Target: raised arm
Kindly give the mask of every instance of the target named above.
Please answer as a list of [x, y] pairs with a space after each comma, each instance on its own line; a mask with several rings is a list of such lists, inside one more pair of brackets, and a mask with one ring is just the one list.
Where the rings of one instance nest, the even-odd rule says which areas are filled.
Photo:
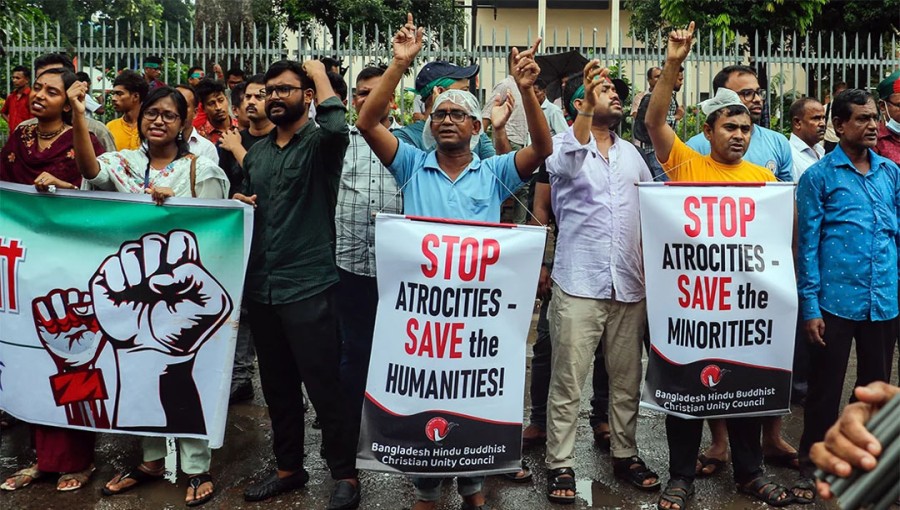
[[513, 56], [515, 64], [513, 70], [513, 76], [520, 91], [527, 124], [532, 143], [515, 154], [516, 169], [521, 179], [527, 180], [546, 158], [552, 154], [553, 148], [552, 140], [547, 122], [535, 93], [533, 86], [540, 72], [540, 68], [534, 60], [534, 56], [542, 39], [538, 38], [530, 49], [520, 53], [514, 47]]
[[690, 53], [695, 25], [692, 21], [686, 30], [678, 30], [670, 32], [668, 39], [667, 55], [661, 76], [652, 93], [644, 122], [659, 161], [664, 162], [668, 161], [677, 133], [665, 122], [675, 84], [682, 64]]
[[597, 91], [599, 86], [609, 87], [611, 84], [608, 79], [608, 69], [601, 67], [598, 59], [594, 59], [587, 63], [583, 70], [583, 77], [584, 97], [577, 108], [577, 112], [575, 120], [573, 124], [573, 134], [580, 144], [587, 144], [590, 140], [592, 121], [597, 101]]
[[508, 153], [512, 151], [506, 130], [506, 126], [509, 119], [515, 106], [515, 101], [513, 95], [507, 92], [505, 98], [498, 95], [491, 99], [491, 115], [490, 119], [492, 127], [492, 140], [497, 154], [500, 155]]
[[93, 179], [99, 174], [100, 168], [90, 136], [87, 120], [85, 116], [85, 100], [88, 84], [77, 80], [66, 92], [72, 109], [73, 142], [76, 164], [80, 172], [85, 179]]
[[393, 98], [396, 88], [405, 72], [409, 68], [422, 47], [423, 29], [415, 26], [412, 15], [408, 14], [407, 23], [395, 35], [392, 42], [394, 56], [382, 79], [376, 88], [371, 91], [360, 112], [357, 121], [356, 126], [381, 162], [387, 166], [393, 162], [400, 142], [388, 129], [381, 124], [380, 118], [387, 106]]
[[326, 100], [337, 95], [332, 87], [325, 68], [321, 61], [317, 60], [308, 60], [303, 63], [303, 69], [314, 83], [316, 88], [316, 103], [321, 104]]

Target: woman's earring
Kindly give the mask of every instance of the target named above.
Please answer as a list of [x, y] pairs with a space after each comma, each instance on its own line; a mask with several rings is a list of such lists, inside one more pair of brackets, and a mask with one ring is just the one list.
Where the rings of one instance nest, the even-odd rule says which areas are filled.
[[183, 136], [183, 132], [179, 131], [178, 135], [177, 136], [177, 141], [179, 142], [183, 141], [184, 137]]

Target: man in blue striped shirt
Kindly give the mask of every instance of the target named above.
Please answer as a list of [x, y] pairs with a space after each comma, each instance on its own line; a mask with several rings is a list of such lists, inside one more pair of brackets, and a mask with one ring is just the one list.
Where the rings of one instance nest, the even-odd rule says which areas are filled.
[[809, 479], [813, 468], [809, 455], [811, 444], [822, 440], [829, 425], [837, 420], [852, 339], [856, 339], [857, 367], [856, 385], [889, 380], [893, 346], [897, 335], [898, 295], [898, 210], [900, 206], [900, 168], [893, 162], [876, 154], [872, 149], [877, 143], [878, 111], [873, 97], [863, 90], [851, 89], [836, 95], [832, 108], [833, 124], [840, 139], [838, 147], [809, 168], [800, 179], [797, 195], [799, 231], [798, 288], [802, 318], [812, 348], [808, 391], [800, 449], [802, 472], [810, 500], [813, 494]]

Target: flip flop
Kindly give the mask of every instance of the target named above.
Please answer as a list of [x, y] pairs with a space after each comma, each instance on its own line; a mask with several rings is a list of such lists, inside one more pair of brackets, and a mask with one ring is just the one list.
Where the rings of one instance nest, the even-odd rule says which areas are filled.
[[[697, 458], [701, 465], [697, 471], [695, 476], [699, 477], [705, 477], [712, 476], [719, 472], [725, 465], [726, 461], [700, 454]], [[712, 471], [708, 472], [702, 471], [708, 467], [713, 467]]]
[[[90, 466], [90, 467], [80, 472], [66, 473], [62, 474], [58, 480], [57, 487], [57, 491], [64, 492], [72, 491], [80, 489], [89, 481], [92, 474], [95, 470], [94, 466]], [[78, 481], [78, 485], [71, 487], [66, 487], [60, 488], [60, 485], [71, 480]]]
[[120, 483], [126, 479], [131, 479], [136, 482], [131, 485], [127, 486], [118, 490], [112, 490], [105, 486], [101, 488], [101, 493], [105, 496], [112, 496], [121, 494], [129, 491], [145, 483], [162, 480], [164, 476], [164, 472], [157, 475], [149, 474], [137, 467], [136, 467], [129, 470], [121, 472], [117, 476], [118, 479], [116, 483]]
[[189, 487], [193, 489], [193, 493], [194, 499], [190, 501], [186, 501], [186, 506], [190, 507], [202, 505], [211, 499], [215, 494], [215, 486], [213, 486], [213, 490], [206, 495], [198, 498], [197, 493], [201, 485], [205, 483], [212, 483], [212, 477], [207, 473], [202, 473], [204, 474], [192, 475], [189, 479]]
[[[0, 485], [0, 489], [8, 491], [12, 491], [26, 487], [43, 476], [45, 474], [38, 470], [35, 463], [35, 465], [21, 469], [13, 474], [10, 478], [14, 479], [13, 484], [11, 485], [4, 481], [3, 485]], [[23, 481], [26, 477], [30, 479]]]
[[[503, 476], [508, 480], [515, 483], [526, 483], [532, 480], [533, 474], [527, 465], [523, 460], [522, 464], [522, 468], [519, 472], [513, 473], [504, 473]], [[519, 475], [520, 473], [524, 473], [520, 476]]]

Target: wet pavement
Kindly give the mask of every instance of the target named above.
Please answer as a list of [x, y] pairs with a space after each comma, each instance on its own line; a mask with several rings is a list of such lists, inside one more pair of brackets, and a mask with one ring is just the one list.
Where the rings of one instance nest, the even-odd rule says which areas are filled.
[[[307, 414], [306, 441], [306, 467], [312, 477], [307, 488], [261, 503], [244, 503], [241, 493], [248, 484], [274, 469], [271, 447], [271, 429], [257, 380], [254, 401], [231, 406], [224, 447], [213, 452], [211, 471], [218, 489], [214, 499], [202, 507], [209, 509], [325, 509], [332, 486], [325, 464], [319, 456], [320, 432], [312, 428], [312, 416]], [[492, 510], [541, 510], [555, 508], [654, 509], [659, 492], [643, 492], [625, 485], [613, 476], [609, 454], [594, 446], [588, 421], [590, 386], [589, 380], [582, 400], [575, 467], [578, 497], [575, 505], [553, 505], [545, 499], [546, 481], [542, 447], [525, 451], [525, 459], [535, 470], [531, 483], [517, 484], [497, 476], [487, 478], [484, 493]], [[182, 474], [175, 484], [167, 481], [156, 482], [114, 497], [103, 497], [99, 490], [117, 471], [140, 463], [140, 439], [134, 437], [103, 433], [98, 439], [96, 454], [97, 470], [87, 486], [75, 492], [61, 493], [55, 491], [55, 477], [46, 478], [23, 490], [0, 493], [0, 509], [81, 510], [145, 510], [184, 508], [185, 478]], [[694, 510], [709, 509], [737, 510], [767, 508], [763, 504], [736, 493], [729, 466], [715, 476], [696, 480], [696, 493], [689, 507]], [[406, 477], [367, 472], [362, 474], [363, 502], [359, 508], [391, 510], [409, 508], [413, 502], [413, 487]], [[660, 473], [665, 483], [667, 455], [664, 415], [642, 409], [638, 425], [638, 442], [641, 454], [649, 467]], [[27, 426], [20, 424], [1, 432], [0, 439], [0, 472], [4, 477], [33, 461]], [[792, 414], [785, 417], [784, 436], [793, 445], [798, 444], [802, 426], [802, 408], [795, 407]], [[444, 496], [438, 510], [454, 510], [461, 507], [452, 482], [443, 485]], [[786, 485], [796, 478], [796, 471], [769, 466], [768, 471]], [[835, 504], [818, 503], [801, 507], [811, 510], [837, 509]], [[848, 373], [855, 373], [855, 360], [851, 360]], [[704, 444], [709, 443], [706, 430]]]

